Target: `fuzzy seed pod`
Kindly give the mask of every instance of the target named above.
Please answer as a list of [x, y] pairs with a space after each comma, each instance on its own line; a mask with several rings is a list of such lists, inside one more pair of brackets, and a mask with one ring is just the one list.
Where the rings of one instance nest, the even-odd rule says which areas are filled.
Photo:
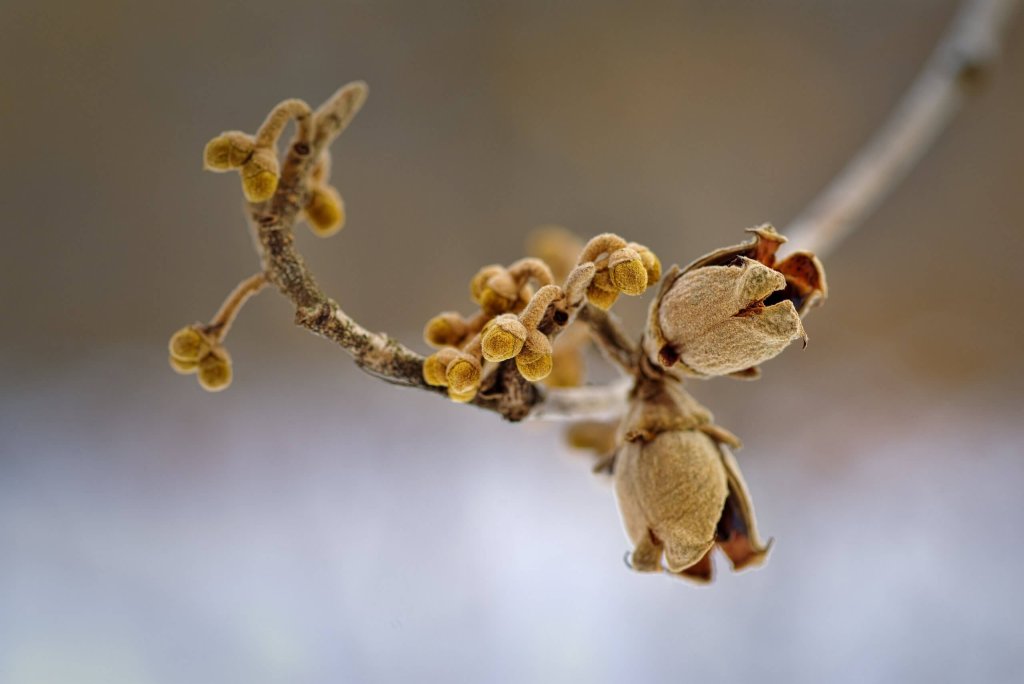
[[241, 172], [243, 191], [248, 201], [254, 203], [266, 201], [272, 196], [276, 190], [279, 178], [279, 165], [275, 151], [268, 148], [259, 148], [254, 151], [252, 155], [242, 167]]
[[446, 347], [433, 354], [425, 358], [423, 366], [423, 376], [424, 380], [428, 385], [442, 387], [446, 387], [448, 384], [446, 373], [448, 364], [454, 360], [458, 354], [458, 350], [451, 347]]
[[450, 346], [458, 346], [465, 338], [469, 331], [468, 325], [457, 312], [444, 312], [430, 319], [425, 326], [423, 334], [426, 342], [432, 346], [439, 348]]
[[635, 546], [630, 565], [638, 571], [657, 572], [663, 569], [699, 581], [709, 581], [712, 575], [711, 550], [717, 544], [737, 569], [763, 562], [770, 546], [761, 543], [749, 494], [737, 464], [725, 445], [738, 446], [740, 442], [731, 434], [711, 423], [711, 415], [672, 381], [650, 380], [639, 383], [632, 405], [619, 430], [623, 442], [612, 465], [621, 516], [628, 535]]
[[309, 199], [305, 208], [306, 217], [313, 233], [320, 237], [329, 237], [340, 231], [344, 227], [346, 215], [344, 201], [336, 189], [328, 185], [318, 185], [311, 189]]
[[184, 363], [189, 362], [196, 362], [210, 350], [210, 343], [207, 337], [197, 330], [195, 326], [186, 326], [173, 334], [169, 342], [169, 353], [172, 358]]
[[254, 146], [253, 137], [238, 131], [228, 131], [209, 141], [204, 150], [204, 168], [211, 171], [224, 172], [241, 167], [253, 153]]
[[787, 299], [769, 304], [764, 300], [787, 286], [783, 274], [749, 258], [737, 257], [730, 266], [703, 266], [681, 274], [676, 268], [666, 278], [659, 296], [652, 306], [648, 322], [648, 354], [668, 367], [679, 360], [685, 369], [696, 375], [713, 376], [744, 372], [777, 355], [794, 340], [805, 336], [800, 318], [792, 302]]
[[524, 378], [532, 382], [542, 380], [550, 374], [553, 367], [553, 357], [551, 343], [547, 336], [535, 329], [530, 331], [522, 350], [516, 357], [517, 369]]
[[636, 296], [641, 294], [646, 290], [648, 282], [646, 269], [638, 253], [632, 249], [627, 247], [615, 251], [610, 254], [608, 261], [610, 280], [617, 290], [627, 295]]
[[460, 352], [448, 365], [446, 369], [447, 384], [451, 392], [462, 395], [476, 390], [481, 380], [481, 367], [479, 361], [471, 355]]
[[225, 350], [217, 349], [204, 356], [198, 363], [198, 380], [203, 389], [212, 392], [224, 390], [230, 385], [232, 378], [232, 371], [230, 359]]
[[513, 358], [521, 352], [529, 332], [514, 314], [503, 314], [491, 320], [483, 330], [481, 344], [483, 357], [487, 360], [493, 362], [500, 362]]

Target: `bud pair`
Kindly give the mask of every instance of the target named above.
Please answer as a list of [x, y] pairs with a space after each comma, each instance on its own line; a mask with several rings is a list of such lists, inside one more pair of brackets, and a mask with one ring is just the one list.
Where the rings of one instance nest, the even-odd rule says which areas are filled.
[[276, 153], [272, 147], [261, 147], [256, 145], [252, 137], [237, 131], [228, 131], [211, 140], [204, 149], [204, 167], [208, 170], [219, 172], [238, 170], [241, 176], [243, 192], [249, 202], [261, 202], [271, 198], [276, 190], [279, 178], [279, 165]]
[[205, 390], [213, 392], [225, 389], [231, 384], [232, 372], [230, 357], [222, 346], [203, 332], [196, 326], [186, 326], [175, 333], [171, 338], [169, 344], [169, 362], [173, 370], [181, 374], [189, 374], [196, 373], [199, 383]]

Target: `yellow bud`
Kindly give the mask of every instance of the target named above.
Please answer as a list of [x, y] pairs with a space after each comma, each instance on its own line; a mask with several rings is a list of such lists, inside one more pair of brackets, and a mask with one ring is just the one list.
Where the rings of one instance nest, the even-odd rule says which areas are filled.
[[344, 202], [336, 189], [327, 185], [321, 185], [312, 188], [309, 200], [305, 208], [306, 215], [313, 233], [320, 237], [328, 237], [340, 231], [344, 226], [346, 216]]
[[450, 312], [445, 312], [434, 317], [427, 322], [423, 333], [425, 341], [429, 344], [436, 347], [456, 346], [463, 340], [468, 332], [468, 327], [466, 323], [458, 313]]
[[186, 375], [197, 372], [198, 367], [198, 361], [194, 360], [184, 360], [177, 358], [172, 354], [168, 356], [169, 363], [173, 370], [179, 374]]
[[203, 389], [212, 392], [220, 391], [227, 388], [230, 384], [232, 379], [232, 372], [231, 363], [225, 351], [221, 349], [207, 354], [198, 364], [198, 380]]
[[504, 270], [502, 266], [495, 264], [482, 267], [473, 277], [470, 282], [470, 293], [473, 301], [479, 303], [482, 294], [486, 284], [490, 277]]
[[542, 380], [550, 374], [553, 367], [553, 359], [551, 343], [547, 336], [535, 329], [530, 331], [523, 349], [516, 357], [517, 368], [523, 377], [532, 382]]
[[451, 400], [458, 403], [466, 403], [472, 401], [475, 397], [477, 393], [477, 388], [474, 387], [466, 392], [457, 392], [450, 388], [449, 387], [448, 395]]
[[597, 284], [597, 279], [595, 276], [595, 281], [591, 283], [587, 290], [587, 298], [590, 303], [603, 310], [609, 310], [618, 298], [619, 294], [618, 290], [608, 290], [601, 287]]
[[208, 142], [204, 150], [204, 168], [216, 172], [224, 172], [242, 166], [253, 153], [253, 140], [251, 136], [237, 131], [230, 131], [224, 133]]
[[511, 311], [516, 303], [516, 299], [503, 296], [489, 287], [485, 287], [482, 291], [479, 299], [479, 303], [483, 312], [490, 316], [496, 316]]
[[451, 347], [446, 347], [441, 349], [437, 352], [425, 358], [423, 366], [423, 378], [428, 385], [435, 386], [444, 387], [448, 385], [446, 374], [447, 367], [449, 363], [459, 355], [458, 350]]
[[611, 282], [619, 291], [625, 294], [635, 296], [643, 293], [647, 287], [647, 272], [639, 255], [634, 249], [624, 248], [615, 251], [609, 257], [609, 269]]
[[481, 378], [481, 368], [478, 361], [468, 354], [461, 353], [448, 364], [446, 371], [447, 384], [452, 392], [463, 394], [475, 390], [479, 385]]
[[485, 359], [492, 362], [500, 362], [514, 357], [520, 353], [528, 336], [528, 332], [525, 326], [512, 314], [503, 314], [490, 321], [483, 331], [481, 342], [482, 354]]
[[272, 149], [262, 148], [255, 151], [252, 156], [244, 165], [241, 171], [243, 191], [248, 201], [254, 203], [264, 201], [272, 197], [276, 190], [279, 178], [279, 165], [276, 155]]
[[647, 274], [648, 288], [661, 280], [662, 269], [660, 261], [654, 253], [646, 247], [634, 243], [630, 245], [638, 254], [642, 262]]
[[173, 334], [168, 345], [171, 357], [182, 362], [196, 362], [210, 350], [209, 340], [193, 326], [186, 326]]

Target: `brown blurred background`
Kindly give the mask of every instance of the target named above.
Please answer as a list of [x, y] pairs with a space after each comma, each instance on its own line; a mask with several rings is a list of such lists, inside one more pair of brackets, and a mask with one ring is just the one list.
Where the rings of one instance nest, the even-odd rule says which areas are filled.
[[[777, 540], [770, 562], [757, 572], [720, 576], [709, 589], [628, 572], [620, 561], [627, 548], [610, 488], [562, 445], [558, 425], [504, 425], [494, 416], [381, 384], [358, 372], [338, 349], [295, 328], [286, 302], [269, 291], [249, 304], [228, 341], [237, 374], [230, 391], [210, 396], [166, 368], [165, 340], [180, 325], [211, 315], [228, 289], [257, 267], [243, 218], [237, 179], [201, 172], [201, 147], [222, 129], [254, 130], [273, 103], [291, 95], [317, 103], [349, 79], [370, 82], [369, 103], [336, 147], [334, 179], [347, 199], [350, 225], [333, 240], [298, 239], [324, 286], [359, 321], [418, 345], [421, 324], [440, 309], [469, 309], [466, 281], [481, 264], [517, 259], [533, 225], [559, 222], [584, 235], [611, 230], [651, 246], [668, 265], [742, 239], [741, 229], [767, 220], [783, 227], [874, 130], [914, 76], [954, 12], [954, 1], [612, 2], [49, 2], [0, 3], [0, 98], [3, 234], [0, 256], [0, 682], [679, 681], [1021, 681], [1022, 608], [1022, 325], [1016, 312], [1024, 241], [1024, 16], [1015, 17], [1000, 69], [893, 197], [826, 262], [833, 297], [806, 321], [812, 344], [767, 364], [762, 381], [694, 383], [693, 392], [748, 444], [739, 455], [765, 532]], [[616, 307], [636, 327], [646, 300]]]

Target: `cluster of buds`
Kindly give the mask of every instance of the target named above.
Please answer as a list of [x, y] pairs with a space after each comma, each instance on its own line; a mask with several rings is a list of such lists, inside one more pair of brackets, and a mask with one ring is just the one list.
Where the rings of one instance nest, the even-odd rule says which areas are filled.
[[230, 357], [217, 336], [212, 334], [206, 326], [195, 324], [184, 327], [173, 334], [169, 342], [169, 363], [176, 372], [185, 375], [195, 373], [201, 388], [211, 392], [221, 391], [230, 385], [232, 378], [232, 369]]
[[[542, 381], [552, 373], [554, 362], [553, 337], [569, 323], [576, 312], [586, 301], [600, 300], [602, 308], [608, 308], [619, 294], [640, 295], [660, 277], [660, 263], [649, 249], [611, 234], [602, 234], [587, 243], [562, 286], [555, 285], [550, 267], [538, 258], [525, 258], [508, 267], [490, 265], [481, 269], [470, 281], [470, 295], [480, 308], [479, 314], [467, 319], [454, 312], [441, 313], [427, 323], [424, 333], [426, 341], [440, 350], [424, 360], [423, 379], [430, 385], [447, 387], [449, 396], [455, 401], [466, 402], [474, 398], [482, 380], [484, 362], [497, 363], [514, 360], [519, 374], [530, 382]], [[610, 301], [605, 287], [615, 290]], [[534, 293], [530, 283], [540, 286]]]

